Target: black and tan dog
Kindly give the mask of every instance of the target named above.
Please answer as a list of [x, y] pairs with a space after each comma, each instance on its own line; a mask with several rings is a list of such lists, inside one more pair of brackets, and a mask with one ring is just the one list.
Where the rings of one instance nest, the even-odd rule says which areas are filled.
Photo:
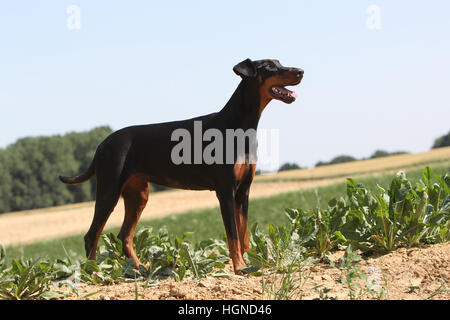
[[247, 59], [233, 67], [234, 72], [243, 79], [230, 99], [221, 111], [188, 120], [128, 127], [115, 132], [109, 136], [99, 145], [91, 165], [85, 173], [75, 177], [60, 177], [60, 181], [70, 185], [81, 184], [96, 174], [97, 182], [95, 212], [91, 226], [84, 238], [87, 257], [95, 260], [98, 240], [106, 222], [122, 194], [125, 205], [125, 218], [118, 236], [122, 241], [124, 253], [135, 260], [137, 267], [140, 263], [133, 249], [133, 236], [138, 221], [147, 202], [149, 193], [149, 182], [174, 188], [201, 190], [215, 190], [218, 199], [226, 232], [231, 259], [236, 273], [245, 266], [242, 254], [249, 250], [248, 224], [247, 219], [249, 191], [255, 172], [256, 163], [238, 162], [235, 155], [233, 163], [226, 162], [209, 164], [203, 163], [192, 164], [186, 163], [176, 164], [172, 161], [171, 153], [177, 142], [170, 138], [175, 129], [184, 129], [194, 135], [194, 122], [201, 122], [204, 131], [213, 128], [225, 134], [226, 129], [256, 130], [262, 111], [271, 100], [275, 99], [288, 103], [295, 101], [296, 94], [283, 87], [300, 84], [303, 76], [303, 69], [283, 67], [277, 60], [265, 60], [253, 61]]

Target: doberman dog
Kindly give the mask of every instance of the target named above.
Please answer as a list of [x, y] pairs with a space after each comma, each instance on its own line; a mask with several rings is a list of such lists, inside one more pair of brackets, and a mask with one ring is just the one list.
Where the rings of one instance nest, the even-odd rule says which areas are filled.
[[[95, 260], [98, 240], [106, 222], [122, 194], [125, 206], [125, 218], [117, 238], [122, 240], [124, 253], [129, 258], [133, 258], [137, 267], [141, 264], [137, 257], [133, 248], [133, 237], [136, 226], [148, 199], [149, 191], [149, 182], [173, 188], [215, 191], [219, 202], [226, 233], [230, 256], [236, 275], [246, 266], [242, 255], [249, 250], [249, 241], [247, 217], [250, 186], [255, 174], [256, 163], [238, 161], [235, 154], [233, 162], [199, 163], [186, 163], [176, 164], [172, 161], [171, 152], [175, 145], [171, 135], [176, 129], [183, 129], [194, 135], [195, 123], [200, 121], [204, 130], [213, 128], [223, 133], [229, 129], [256, 130], [261, 114], [268, 103], [274, 99], [290, 104], [295, 100], [296, 94], [284, 87], [300, 84], [304, 71], [298, 68], [288, 68], [281, 65], [278, 60], [262, 60], [254, 61], [247, 59], [234, 66], [233, 71], [243, 79], [233, 94], [221, 111], [188, 120], [128, 127], [117, 131], [108, 136], [98, 147], [92, 162], [86, 172], [74, 177], [59, 177], [64, 184], [74, 185], [83, 183], [95, 175], [97, 180], [95, 211], [91, 226], [84, 238], [86, 254], [89, 259]], [[247, 140], [245, 151], [248, 157], [248, 147]]]

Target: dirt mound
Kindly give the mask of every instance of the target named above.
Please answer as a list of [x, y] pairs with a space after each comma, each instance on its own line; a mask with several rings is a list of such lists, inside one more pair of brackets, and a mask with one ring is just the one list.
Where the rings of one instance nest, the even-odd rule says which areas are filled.
[[[357, 264], [361, 274], [367, 276], [367, 280], [371, 283], [375, 293], [368, 293], [366, 280], [358, 280], [362, 291], [360, 296], [360, 287], [354, 286], [357, 297], [361, 299], [375, 299], [380, 297], [380, 292], [384, 292], [383, 299], [399, 300], [408, 299], [433, 299], [446, 300], [450, 299], [450, 243], [412, 248], [402, 248], [386, 255], [364, 259]], [[281, 280], [279, 275], [272, 275], [263, 277], [245, 276], [233, 276], [229, 278], [208, 278], [197, 281], [188, 281], [176, 282], [171, 279], [161, 281], [155, 285], [144, 288], [144, 282], [124, 282], [107, 286], [97, 286], [81, 284], [79, 290], [80, 297], [96, 292], [98, 293], [85, 299], [104, 299], [112, 300], [135, 299], [137, 290], [137, 298], [154, 300], [165, 299], [188, 299], [193, 300], [216, 299], [220, 300], [225, 299], [253, 300], [258, 299], [275, 299], [275, 293], [279, 292], [279, 284]], [[297, 289], [287, 294], [293, 299], [336, 298], [340, 300], [350, 298], [349, 287], [342, 279], [344, 271], [330, 265], [322, 263], [308, 266], [301, 273], [293, 275]], [[332, 261], [336, 260], [342, 256], [344, 252], [338, 252], [333, 255]], [[227, 271], [231, 274], [231, 266], [227, 266]], [[83, 299], [73, 295], [70, 299]], [[263, 291], [263, 282], [266, 289]]]

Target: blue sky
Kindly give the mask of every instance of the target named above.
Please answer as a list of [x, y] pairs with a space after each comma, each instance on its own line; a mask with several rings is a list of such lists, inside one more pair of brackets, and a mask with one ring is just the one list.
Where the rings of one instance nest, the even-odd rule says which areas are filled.
[[[283, 65], [300, 67], [305, 70], [304, 80], [296, 90], [299, 97], [291, 106], [273, 100], [264, 111], [259, 128], [280, 130], [280, 162], [293, 161], [303, 166], [313, 166], [318, 160], [328, 160], [341, 153], [366, 158], [376, 150], [423, 152], [430, 148], [435, 138], [450, 131], [450, 105], [450, 2], [446, 1], [261, 1], [117, 1], [38, 1], [5, 1], [0, 3], [0, 108], [1, 114], [0, 149], [22, 137], [61, 134], [71, 131], [88, 130], [101, 125], [109, 125], [115, 130], [131, 125], [183, 119], [217, 111], [226, 103], [240, 80], [232, 71], [232, 66], [248, 57], [253, 59], [278, 58]], [[367, 24], [369, 5], [376, 5], [380, 10], [380, 30], [371, 30]], [[80, 29], [72, 30], [67, 27], [69, 5], [80, 7]]]

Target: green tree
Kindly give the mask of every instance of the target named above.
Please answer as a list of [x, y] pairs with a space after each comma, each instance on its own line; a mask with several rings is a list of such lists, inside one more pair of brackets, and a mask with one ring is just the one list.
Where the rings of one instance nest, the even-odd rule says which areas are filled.
[[63, 185], [58, 179], [58, 175], [63, 175], [77, 174], [87, 169], [99, 144], [112, 130], [108, 127], [99, 127], [88, 132], [76, 133], [70, 133], [63, 136], [37, 137], [20, 139], [15, 143], [0, 151], [0, 212], [14, 211], [46, 207], [90, 200], [94, 199], [95, 183], [95, 178], [89, 183], [76, 187]]
[[329, 162], [325, 162], [319, 161], [315, 166], [317, 167], [325, 165], [335, 164], [349, 162], [356, 161], [357, 159], [351, 156], [347, 155], [341, 155], [334, 158], [330, 161]]
[[439, 148], [443, 147], [450, 146], [450, 130], [449, 133], [440, 137], [436, 139], [435, 139], [434, 143], [432, 147], [432, 149]]
[[280, 166], [280, 169], [279, 167], [278, 172], [283, 171], [290, 170], [301, 169], [301, 167], [297, 164], [293, 162], [294, 163], [289, 163], [287, 162]]
[[376, 150], [370, 157], [370, 159], [378, 158], [383, 157], [395, 155], [404, 154], [409, 153], [405, 151], [400, 151], [392, 152], [392, 153], [382, 150]]
[[9, 154], [10, 160], [8, 166], [8, 171], [12, 178], [12, 196], [9, 202], [9, 206], [11, 211], [46, 207], [71, 202], [73, 201], [73, 197], [68, 189], [58, 183], [56, 172], [62, 168], [62, 166], [77, 167], [77, 163], [73, 157], [73, 150], [70, 144], [61, 137], [56, 136], [54, 137], [49, 137], [27, 138], [21, 139], [6, 149]]
[[8, 153], [1, 149], [0, 150], [0, 212], [10, 211], [10, 205], [9, 200], [12, 196], [12, 190], [11, 186], [12, 180], [8, 167], [9, 163], [8, 158]]

